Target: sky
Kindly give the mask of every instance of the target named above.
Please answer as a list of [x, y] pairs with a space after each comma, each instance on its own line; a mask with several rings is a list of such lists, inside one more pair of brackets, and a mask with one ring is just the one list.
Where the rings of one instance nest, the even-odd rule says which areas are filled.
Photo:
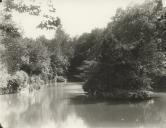
[[[116, 9], [120, 7], [123, 8], [127, 7], [128, 5], [132, 5], [136, 3], [141, 3], [145, 1], [143, 0], [52, 0], [53, 3], [56, 9], [56, 14], [61, 20], [61, 22], [66, 33], [68, 33], [71, 37], [82, 34], [82, 33], [86, 32], [90, 32], [92, 29], [97, 28], [101, 28], [106, 27], [107, 23], [111, 21], [111, 17], [115, 15]], [[48, 38], [52, 38], [54, 36], [54, 32], [52, 31], [44, 31], [37, 29], [36, 30], [36, 26], [39, 22], [39, 17], [31, 16], [30, 16], [26, 14], [21, 14], [15, 13], [13, 18], [19, 26], [23, 27], [24, 31], [24, 36], [35, 38], [39, 36], [44, 35]]]

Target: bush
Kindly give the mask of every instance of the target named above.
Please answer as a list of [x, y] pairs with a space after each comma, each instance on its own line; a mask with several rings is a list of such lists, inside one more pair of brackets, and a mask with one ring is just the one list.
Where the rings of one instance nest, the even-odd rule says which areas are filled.
[[7, 88], [8, 88], [10, 92], [14, 92], [18, 91], [19, 88], [23, 88], [27, 87], [28, 83], [28, 81], [29, 77], [28, 77], [27, 73], [26, 73], [23, 71], [17, 71], [15, 74], [10, 77], [7, 84]]
[[8, 81], [7, 81], [10, 75], [8, 74], [7, 69], [5, 66], [5, 64], [4, 66], [1, 62], [0, 65], [0, 88], [8, 87], [7, 86]]
[[67, 80], [62, 76], [58, 76], [57, 78], [57, 82], [65, 82]]
[[19, 84], [16, 79], [12, 79], [8, 81], [7, 88], [9, 92], [17, 92], [19, 87]]
[[17, 71], [13, 77], [13, 78], [17, 80], [17, 81], [20, 86], [20, 87], [24, 88], [27, 87], [28, 81], [29, 81], [29, 77], [27, 73], [23, 71]]
[[37, 90], [41, 88], [43, 85], [44, 87], [44, 81], [39, 77], [41, 76], [33, 75], [30, 79], [31, 83], [30, 84], [30, 89], [33, 90], [33, 89]]

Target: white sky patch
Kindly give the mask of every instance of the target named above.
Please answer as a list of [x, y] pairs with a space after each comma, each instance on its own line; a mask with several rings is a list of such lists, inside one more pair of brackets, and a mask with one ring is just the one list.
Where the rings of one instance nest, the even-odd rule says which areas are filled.
[[18, 23], [19, 28], [23, 28], [23, 36], [25, 37], [36, 38], [40, 36], [44, 35], [49, 39], [53, 38], [54, 36], [54, 32], [51, 31], [38, 29], [36, 28], [39, 23], [40, 23], [41, 20], [42, 22], [42, 17], [38, 16], [33, 16], [26, 13], [19, 14], [18, 12], [14, 12], [13, 14], [13, 16], [14, 14], [13, 19], [16, 23], [17, 25]]
[[[60, 17], [64, 30], [72, 36], [80, 35], [81, 34], [85, 32], [90, 32], [92, 29], [97, 28], [102, 28], [106, 26], [109, 21], [110, 23], [112, 15], [115, 15], [116, 9], [120, 7], [124, 8], [128, 6], [137, 3], [141, 3], [145, 1], [143, 0], [52, 0], [55, 6], [56, 10], [56, 16]], [[34, 16], [31, 16], [19, 14], [15, 14], [13, 18], [17, 23], [23, 27], [25, 35], [26, 36], [30, 37], [35, 38], [41, 35], [45, 35], [48, 38], [52, 38], [54, 35], [54, 31], [48, 31], [36, 29], [36, 27], [39, 23], [41, 19]], [[43, 10], [47, 10], [45, 5], [49, 2], [49, 0], [37, 0], [42, 3], [44, 1], [44, 5], [43, 3], [42, 6]], [[164, 0], [165, 4], [166, 0]]]

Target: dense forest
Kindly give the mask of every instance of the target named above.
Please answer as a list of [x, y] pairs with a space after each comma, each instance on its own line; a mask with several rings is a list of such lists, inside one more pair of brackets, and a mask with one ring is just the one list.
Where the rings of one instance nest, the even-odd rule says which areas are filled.
[[56, 9], [52, 6], [49, 6], [49, 13], [46, 15], [42, 15], [46, 19], [36, 26], [39, 29], [53, 30], [55, 33], [53, 39], [47, 39], [46, 37], [42, 36], [35, 39], [31, 39], [23, 36], [22, 31], [12, 19], [12, 12], [16, 11], [20, 13], [27, 13], [31, 15], [37, 16], [41, 15], [41, 8], [35, 4], [27, 5], [21, 1], [16, 3], [11, 0], [6, 0], [1, 3], [3, 7], [0, 13], [0, 56], [0, 75], [1, 73], [0, 84], [1, 89], [0, 91], [10, 93], [16, 92], [22, 89], [27, 88], [31, 90], [40, 88], [54, 83], [67, 81], [72, 82], [84, 82], [83, 90], [90, 96], [100, 97], [139, 98], [143, 99], [151, 97], [153, 90], [160, 88], [164, 88], [166, 75], [166, 43], [166, 28], [166, 11], [162, 4], [162, 0], [156, 0], [146, 1], [142, 4], [127, 7], [126, 9], [117, 9], [116, 14], [111, 19], [106, 28], [101, 29], [97, 28], [93, 30], [89, 33], [85, 33], [79, 36], [72, 38], [63, 30], [63, 25], [59, 17], [53, 17], [50, 13], [56, 13]]

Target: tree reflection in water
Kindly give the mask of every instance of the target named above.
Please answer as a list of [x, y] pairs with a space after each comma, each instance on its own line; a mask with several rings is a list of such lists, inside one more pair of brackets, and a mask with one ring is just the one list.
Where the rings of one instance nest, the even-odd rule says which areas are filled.
[[0, 109], [0, 120], [5, 128], [23, 128], [21, 127], [28, 128], [37, 128], [35, 127], [42, 128], [66, 128], [66, 126], [70, 128], [87, 128], [84, 124], [83, 120], [75, 115], [73, 107], [68, 107], [68, 100], [64, 100], [66, 99], [68, 94], [64, 92], [62, 87], [57, 87], [56, 89], [52, 88], [48, 88], [47, 90], [40, 90], [42, 91], [36, 93], [32, 93], [27, 96], [28, 95], [20, 94], [8, 95], [0, 96], [0, 105], [2, 109]]
[[105, 100], [107, 101], [87, 99], [87, 97], [82, 94], [81, 86], [71, 85], [69, 86], [61, 86], [46, 88], [38, 92], [32, 93], [28, 95], [20, 94], [16, 94], [0, 96], [0, 121], [4, 128], [65, 128], [86, 128], [103, 127], [101, 128], [108, 127], [149, 127], [164, 127], [166, 124], [166, 113], [165, 109], [166, 105], [166, 94], [162, 93], [160, 98], [142, 102], [128, 102]]

